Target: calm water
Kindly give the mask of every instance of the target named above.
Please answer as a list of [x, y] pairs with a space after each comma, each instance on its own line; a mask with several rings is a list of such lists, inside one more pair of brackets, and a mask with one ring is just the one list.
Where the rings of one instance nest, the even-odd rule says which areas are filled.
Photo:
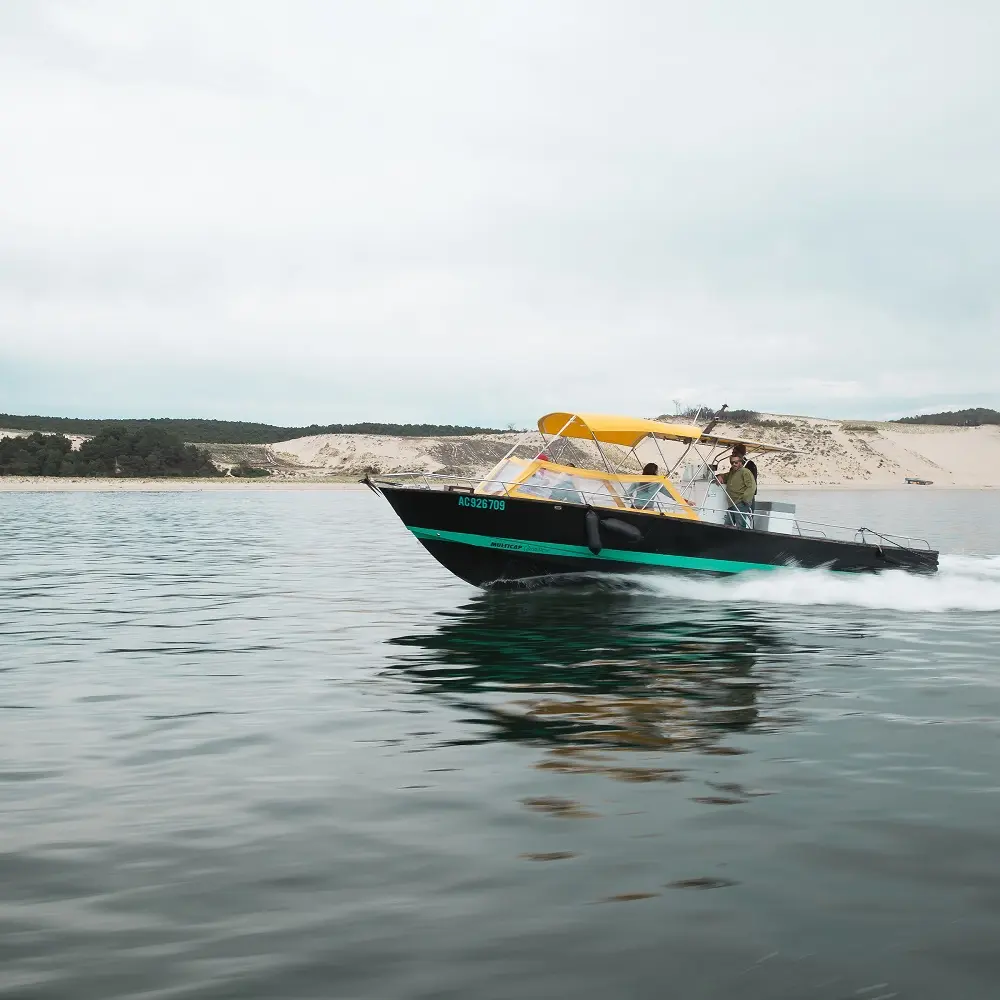
[[370, 493], [0, 494], [0, 997], [87, 999], [124, 998], [633, 998], [996, 998], [1000, 963], [1000, 496], [988, 493], [794, 494], [816, 515], [928, 535], [950, 554], [939, 577], [834, 578], [822, 572], [785, 572], [724, 582], [658, 578], [638, 587], [613, 581], [561, 592], [484, 596], [442, 571]]

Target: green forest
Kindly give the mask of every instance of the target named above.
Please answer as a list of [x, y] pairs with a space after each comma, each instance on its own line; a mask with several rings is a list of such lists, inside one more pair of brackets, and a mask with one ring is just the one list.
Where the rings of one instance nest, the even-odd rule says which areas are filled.
[[[657, 418], [666, 422], [676, 421], [680, 417], [690, 421], [697, 420], [699, 424], [705, 425], [717, 414], [717, 408], [705, 405], [687, 407], [678, 414], [673, 415], [665, 414]], [[722, 416], [722, 422], [729, 424], [757, 424], [762, 422], [760, 412], [746, 409], [727, 409]]]
[[313, 425], [298, 427], [288, 427], [252, 422], [197, 419], [152, 418], [147, 420], [111, 419], [84, 419], [30, 415], [0, 414], [0, 427], [46, 433], [94, 435], [111, 426], [131, 433], [145, 427], [154, 427], [179, 436], [184, 441], [196, 443], [243, 444], [267, 444], [305, 436], [333, 433], [351, 433], [410, 437], [433, 436], [455, 436], [498, 432], [498, 429], [470, 426], [414, 424], [370, 423]]
[[1000, 424], [1000, 412], [994, 409], [984, 408], [970, 408], [957, 411], [949, 411], [901, 418], [895, 422], [913, 424], [922, 424], [956, 426], [975, 426]]
[[76, 451], [72, 450], [70, 440], [61, 434], [32, 433], [29, 437], [0, 437], [0, 475], [20, 475], [98, 477], [161, 477], [172, 476], [195, 477], [218, 476], [222, 474], [211, 462], [206, 452], [184, 442], [178, 435], [160, 427], [146, 426], [130, 430], [119, 427], [105, 427]]

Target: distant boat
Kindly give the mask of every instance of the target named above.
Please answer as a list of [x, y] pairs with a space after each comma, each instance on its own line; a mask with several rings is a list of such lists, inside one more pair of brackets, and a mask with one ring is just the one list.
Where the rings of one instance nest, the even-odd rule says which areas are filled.
[[906, 484], [917, 485], [931, 485], [934, 483], [929, 480], [913, 477], [906, 477], [905, 482]]

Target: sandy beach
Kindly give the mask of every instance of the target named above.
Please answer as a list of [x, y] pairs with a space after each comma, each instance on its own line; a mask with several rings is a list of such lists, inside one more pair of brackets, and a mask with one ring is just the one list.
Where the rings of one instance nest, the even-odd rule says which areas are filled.
[[0, 476], [0, 492], [204, 492], [233, 491], [256, 492], [266, 490], [306, 491], [317, 490], [347, 491], [368, 489], [364, 485], [354, 482], [327, 480], [291, 479], [241, 479], [229, 477], [216, 479], [74, 478], [12, 476]]

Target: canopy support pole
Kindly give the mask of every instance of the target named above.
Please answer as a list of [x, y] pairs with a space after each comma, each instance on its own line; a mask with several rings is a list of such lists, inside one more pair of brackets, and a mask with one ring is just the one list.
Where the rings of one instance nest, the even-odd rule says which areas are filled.
[[691, 450], [694, 444], [693, 440], [689, 440], [686, 447], [674, 465], [669, 467], [667, 474], [668, 476], [672, 477], [674, 472], [681, 464]]
[[614, 471], [616, 475], [617, 475], [628, 459], [630, 455], [635, 455], [638, 463], [638, 458], [635, 447], [634, 447], [626, 452], [621, 461], [616, 467]]
[[[611, 475], [616, 476], [616, 472], [613, 471], [596, 435], [591, 430], [591, 435], [608, 472]], [[620, 479], [619, 481], [619, 486], [621, 486]]]
[[[517, 438], [514, 444], [501, 460], [501, 463], [507, 461], [522, 444], [532, 432], [529, 428]], [[555, 438], [559, 437], [572, 422], [576, 418], [573, 414], [568, 421], [563, 426], [556, 435], [552, 436]], [[548, 447], [544, 431], [539, 428], [539, 433], [544, 447]]]
[[669, 472], [666, 471], [668, 465], [667, 460], [663, 453], [657, 437], [653, 435], [654, 442], [657, 448], [658, 453], [662, 463], [661, 468], [665, 469], [663, 475], [669, 477]]
[[514, 444], [510, 449], [503, 457], [500, 464], [507, 461], [521, 445], [531, 432], [530, 429], [523, 432], [517, 439]]

